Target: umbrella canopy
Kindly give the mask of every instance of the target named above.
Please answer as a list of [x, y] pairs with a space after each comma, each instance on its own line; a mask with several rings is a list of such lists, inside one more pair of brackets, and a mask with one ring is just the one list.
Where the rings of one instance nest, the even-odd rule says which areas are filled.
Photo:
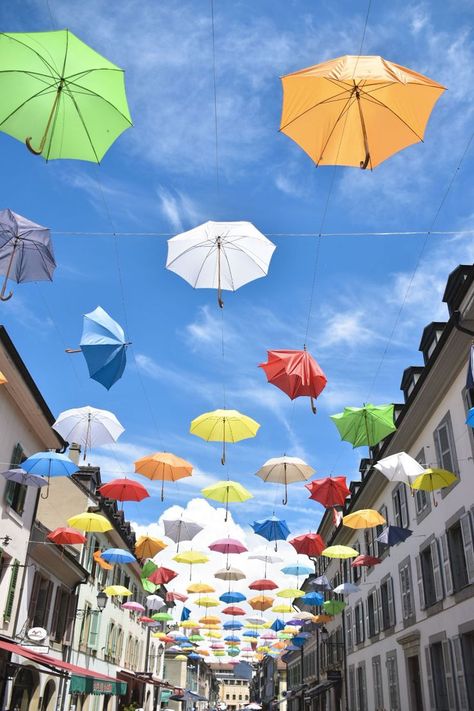
[[444, 87], [425, 76], [378, 56], [354, 56], [346, 55], [298, 71], [282, 77], [283, 91], [283, 103], [280, 130], [297, 143], [317, 165], [344, 165], [372, 169], [390, 156], [408, 146], [423, 140], [426, 125], [434, 105], [444, 91]]
[[214, 577], [220, 579], [228, 581], [236, 581], [241, 580], [247, 578], [244, 572], [238, 569], [232, 567], [228, 569], [221, 569], [217, 571], [214, 575]]
[[346, 607], [346, 603], [342, 601], [336, 600], [328, 600], [323, 603], [323, 607], [326, 613], [332, 615], [338, 614], [340, 612]]
[[352, 557], [355, 557], [359, 555], [358, 551], [348, 546], [339, 545], [335, 545], [326, 548], [322, 553], [323, 556], [331, 558], [335, 558], [344, 559]]
[[241, 593], [237, 591], [229, 591], [222, 594], [219, 598], [219, 600], [227, 604], [242, 602], [246, 600], [246, 596]]
[[138, 559], [153, 558], [158, 553], [166, 548], [167, 544], [159, 539], [149, 536], [140, 536], [135, 546], [135, 553]]
[[233, 619], [227, 621], [223, 623], [223, 628], [227, 630], [238, 630], [242, 629], [243, 625], [243, 623], [237, 620]]
[[105, 445], [116, 441], [125, 430], [112, 412], [87, 406], [84, 407], [70, 409], [61, 413], [53, 425], [54, 429], [68, 442], [76, 442], [83, 447], [85, 461], [87, 452], [93, 447]]
[[288, 541], [295, 549], [298, 553], [306, 555], [309, 557], [315, 557], [320, 556], [326, 545], [324, 541], [320, 535], [316, 533], [308, 533], [296, 537]]
[[317, 590], [328, 591], [332, 591], [332, 587], [328, 579], [325, 575], [322, 575], [309, 582]]
[[250, 598], [248, 601], [249, 605], [254, 609], [258, 610], [263, 611], [271, 607], [274, 601], [274, 598], [270, 596], [261, 595]]
[[[449, 471], [437, 468], [427, 468], [424, 472], [414, 479], [411, 485], [414, 490], [433, 491], [448, 487], [452, 485], [457, 480], [457, 476], [453, 473]], [[25, 463], [22, 464], [23, 468]]]
[[128, 590], [125, 586], [119, 585], [111, 585], [104, 588], [104, 592], [109, 596], [123, 596], [127, 597], [132, 595], [132, 591]]
[[285, 488], [285, 494], [283, 504], [286, 504], [288, 499], [287, 494], [287, 486], [291, 483], [304, 481], [310, 478], [316, 471], [308, 465], [300, 458], [284, 456], [282, 457], [269, 459], [256, 474], [258, 476], [266, 482], [283, 484]]
[[[470, 408], [467, 414], [466, 424], [472, 427], [474, 427], [474, 407]], [[471, 349], [471, 359], [474, 359], [473, 351]]]
[[105, 498], [121, 501], [133, 501], [138, 502], [150, 496], [148, 492], [142, 484], [126, 478], [118, 478], [120, 479], [115, 479], [101, 486], [97, 491]]
[[[84, 43], [68, 29], [49, 32], [3, 33], [0, 38], [0, 50], [2, 77], [0, 88], [2, 95], [9, 96], [0, 113], [0, 125], [2, 131], [26, 144], [31, 152], [48, 160], [64, 158], [78, 159], [99, 163], [110, 146], [120, 134], [132, 125], [126, 98], [123, 71]], [[14, 84], [7, 77], [16, 77]]]
[[286, 566], [281, 569], [284, 574], [291, 575], [299, 577], [301, 575], [308, 575], [314, 572], [313, 568], [299, 564], [294, 565]]
[[52, 531], [46, 536], [47, 540], [59, 545], [72, 544], [70, 545], [86, 543], [87, 538], [79, 531], [70, 527], [58, 527]]
[[262, 561], [266, 564], [270, 564], [283, 562], [283, 559], [279, 557], [273, 555], [265, 554], [256, 554], [248, 556], [249, 560], [258, 560]]
[[317, 501], [327, 508], [337, 506], [343, 506], [346, 498], [350, 495], [350, 491], [347, 485], [345, 476], [339, 476], [335, 477], [328, 477], [321, 479], [314, 480], [304, 486], [310, 491], [310, 499]]
[[172, 580], [177, 577], [178, 573], [177, 573], [171, 569], [162, 566], [157, 568], [148, 576], [148, 580], [157, 585], [164, 585]]
[[407, 528], [404, 528], [391, 525], [388, 525], [382, 532], [375, 540], [380, 543], [385, 545], [392, 546], [404, 541], [412, 535], [413, 531]]
[[19, 468], [16, 468], [6, 471], [0, 473], [7, 481], [11, 481], [25, 486], [29, 486], [35, 488], [40, 488], [48, 485], [48, 479], [41, 477], [43, 476], [28, 473], [23, 469]]
[[239, 554], [247, 551], [249, 549], [239, 541], [235, 539], [229, 538], [220, 539], [212, 543], [208, 546], [210, 550], [217, 552], [228, 554]]
[[235, 410], [227, 409], [218, 409], [211, 412], [201, 414], [191, 422], [190, 433], [195, 435], [207, 441], [215, 441], [223, 443], [223, 450], [221, 459], [221, 463], [225, 465], [226, 447], [226, 443], [234, 443], [249, 438], [255, 437], [260, 426], [255, 420]]
[[161, 481], [161, 500], [164, 501], [164, 481], [175, 481], [192, 475], [193, 465], [171, 453], [165, 452], [158, 452], [143, 457], [135, 462], [135, 472], [140, 474], [152, 480]]
[[404, 452], [400, 452], [381, 459], [373, 465], [378, 471], [390, 481], [402, 482], [406, 484], [411, 484], [412, 478], [424, 473], [424, 467], [408, 454]]
[[293, 608], [289, 605], [282, 604], [278, 604], [273, 606], [271, 611], [275, 613], [283, 613], [281, 614], [289, 613], [293, 612]]
[[195, 604], [201, 607], [209, 608], [212, 607], [218, 607], [220, 603], [218, 599], [208, 596], [206, 597], [199, 597], [195, 600]]
[[218, 616], [214, 615], [207, 615], [199, 619], [199, 622], [204, 625], [215, 625], [220, 623], [220, 619]]
[[347, 595], [353, 593], [359, 593], [361, 589], [357, 586], [349, 582], [345, 582], [334, 588], [333, 592], [337, 594]]
[[228, 480], [220, 481], [201, 490], [201, 492], [205, 498], [217, 501], [221, 503], [225, 503], [225, 521], [227, 521], [228, 513], [228, 503], [243, 502], [253, 497], [253, 495], [238, 482]]
[[112, 548], [105, 551], [104, 550], [101, 554], [102, 559], [109, 563], [121, 563], [125, 564], [137, 562], [135, 558], [129, 551], [116, 548]]
[[255, 521], [251, 526], [256, 534], [261, 536], [267, 540], [275, 542], [275, 552], [277, 549], [277, 540], [286, 540], [286, 539], [290, 533], [290, 531], [285, 521], [273, 515], [267, 519]]
[[265, 372], [268, 382], [273, 384], [287, 394], [292, 400], [301, 396], [309, 396], [312, 410], [315, 415], [316, 411], [313, 400], [318, 397], [327, 384], [327, 378], [314, 358], [305, 350], [267, 350], [267, 362], [259, 365]]
[[[95, 310], [84, 315], [83, 328], [79, 351], [83, 353], [89, 372], [90, 378], [95, 380], [109, 390], [115, 382], [121, 378], [126, 365], [126, 350], [130, 343], [126, 341], [123, 329], [105, 310], [98, 306]], [[77, 350], [67, 349], [68, 354]]]
[[152, 615], [152, 619], [155, 621], [169, 621], [173, 620], [173, 616], [167, 612], [157, 612]]
[[203, 527], [196, 523], [178, 518], [180, 519], [163, 520], [165, 535], [177, 544], [177, 551], [179, 551], [179, 546], [181, 541], [192, 540], [199, 532], [203, 530]]
[[237, 616], [241, 616], [246, 614], [244, 610], [240, 607], [238, 606], [232, 605], [226, 607], [222, 609], [221, 613], [228, 615]]
[[93, 559], [102, 570], [112, 570], [113, 566], [102, 559], [100, 550], [96, 550], [93, 554]]
[[79, 467], [67, 456], [53, 451], [47, 451], [35, 453], [22, 462], [22, 469], [29, 474], [35, 474], [41, 476], [51, 477], [60, 476], [68, 476], [78, 471]]
[[259, 579], [249, 584], [249, 589], [254, 590], [260, 591], [269, 590], [274, 590], [278, 588], [278, 585], [274, 581], [267, 579]]
[[189, 550], [177, 554], [173, 558], [176, 562], [181, 563], [193, 565], [194, 564], [202, 564], [208, 562], [209, 560], [208, 556], [203, 553], [199, 551]]
[[308, 606], [321, 606], [324, 601], [324, 597], [321, 593], [317, 592], [308, 592], [304, 596], [300, 598], [299, 602], [303, 603]]
[[[4, 275], [4, 280], [0, 294], [0, 300], [5, 301], [11, 298], [12, 292], [5, 296], [7, 285], [9, 279], [17, 283], [36, 281], [52, 281], [56, 264], [49, 229], [35, 223], [15, 213], [8, 209], [0, 210], [0, 274]], [[3, 34], [0, 38], [0, 54], [1, 52], [1, 44]], [[6, 381], [3, 375], [3, 383]]]
[[342, 440], [349, 442], [355, 447], [364, 446], [374, 446], [391, 433], [395, 431], [396, 427], [394, 423], [394, 407], [392, 404], [380, 405], [365, 404], [362, 408], [352, 407], [345, 407], [343, 412], [331, 416], [340, 434]]
[[377, 511], [372, 509], [361, 509], [343, 517], [343, 525], [354, 529], [369, 528], [385, 524], [386, 522], [385, 518]]
[[153, 594], [152, 595], [148, 595], [146, 598], [146, 603], [147, 607], [151, 610], [158, 610], [162, 608], [165, 604], [163, 600], [160, 596]]
[[371, 567], [378, 564], [382, 562], [380, 558], [368, 555], [362, 554], [357, 556], [351, 564], [351, 567], [355, 567], [364, 566]]
[[294, 588], [285, 588], [287, 589], [281, 589], [275, 594], [279, 597], [286, 598], [297, 598], [305, 596], [305, 592], [301, 590]]
[[272, 624], [271, 627], [275, 632], [279, 632], [285, 628], [285, 623], [277, 618], [276, 618]]
[[199, 582], [197, 583], [192, 583], [185, 589], [189, 593], [211, 593], [215, 592], [215, 588], [209, 585], [204, 583]]
[[112, 529], [113, 527], [106, 517], [100, 514], [89, 512], [86, 512], [79, 514], [72, 517], [67, 520], [68, 526], [88, 532], [105, 532]]
[[165, 600], [167, 603], [170, 602], [176, 602], [174, 601], [185, 602], [188, 598], [188, 596], [175, 591], [167, 591], [165, 595]]
[[195, 288], [208, 288], [217, 289], [218, 303], [223, 308], [222, 290], [234, 291], [249, 282], [267, 275], [271, 258], [276, 246], [249, 222], [217, 222], [209, 221], [168, 240], [168, 253], [166, 267], [180, 276]]
[[122, 609], [128, 610], [136, 612], [141, 612], [145, 611], [145, 607], [141, 604], [135, 601], [131, 601], [129, 602], [123, 603], [121, 606]]

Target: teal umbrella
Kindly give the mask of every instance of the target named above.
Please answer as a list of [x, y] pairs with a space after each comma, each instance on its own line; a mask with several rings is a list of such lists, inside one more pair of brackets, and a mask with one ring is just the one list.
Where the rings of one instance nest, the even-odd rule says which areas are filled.
[[365, 445], [370, 446], [374, 446], [391, 433], [397, 429], [394, 423], [394, 408], [393, 404], [380, 405], [365, 404], [362, 408], [352, 407], [345, 407], [343, 412], [331, 416], [340, 434], [342, 440], [350, 442], [354, 448]]

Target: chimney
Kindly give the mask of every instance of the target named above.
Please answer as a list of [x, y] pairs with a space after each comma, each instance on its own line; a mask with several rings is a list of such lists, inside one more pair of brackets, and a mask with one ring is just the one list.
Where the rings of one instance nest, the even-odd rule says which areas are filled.
[[79, 463], [81, 451], [81, 447], [79, 444], [75, 443], [71, 443], [70, 447], [69, 448], [69, 456], [72, 461], [79, 466]]

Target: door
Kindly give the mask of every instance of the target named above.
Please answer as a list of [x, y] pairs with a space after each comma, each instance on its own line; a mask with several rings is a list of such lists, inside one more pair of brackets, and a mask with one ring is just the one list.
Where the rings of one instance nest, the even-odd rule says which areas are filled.
[[421, 680], [420, 664], [418, 655], [407, 657], [409, 694], [410, 704], [410, 711], [423, 711], [422, 687]]

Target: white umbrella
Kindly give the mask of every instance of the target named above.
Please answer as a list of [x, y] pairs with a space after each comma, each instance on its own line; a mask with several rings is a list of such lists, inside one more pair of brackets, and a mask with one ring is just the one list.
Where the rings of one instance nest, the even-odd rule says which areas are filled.
[[269, 459], [258, 471], [256, 475], [261, 478], [264, 482], [268, 482], [284, 484], [285, 488], [285, 497], [282, 503], [287, 504], [287, 485], [295, 482], [308, 480], [315, 472], [313, 468], [301, 459], [296, 457], [283, 456], [283, 457]]
[[242, 571], [236, 568], [229, 568], [228, 570], [224, 569], [221, 569], [216, 572], [214, 576], [216, 578], [228, 581], [235, 581], [247, 578], [246, 577], [246, 574]]
[[359, 593], [361, 588], [349, 582], [344, 582], [333, 589], [333, 592], [337, 594], [347, 595], [353, 593]]
[[217, 222], [209, 221], [168, 240], [168, 253], [166, 267], [179, 275], [195, 288], [217, 288], [219, 306], [223, 306], [221, 295], [222, 290], [234, 291], [248, 282], [267, 275], [270, 261], [276, 246], [249, 222]]
[[161, 597], [157, 595], [149, 595], [146, 597], [146, 601], [147, 607], [151, 610], [158, 610], [165, 606], [165, 603]]
[[407, 484], [411, 484], [410, 479], [418, 476], [425, 471], [424, 467], [408, 454], [404, 452], [400, 452], [386, 457], [378, 461], [373, 467], [379, 471], [390, 481], [399, 481]]
[[124, 429], [113, 413], [88, 406], [80, 408], [72, 408], [61, 413], [52, 427], [68, 442], [74, 442], [83, 445], [85, 461], [87, 449], [115, 442], [124, 431]]
[[39, 488], [48, 485], [48, 480], [39, 475], [31, 474], [20, 468], [16, 468], [6, 471], [0, 473], [6, 480], [15, 482], [25, 486], [30, 486], [35, 488]]

